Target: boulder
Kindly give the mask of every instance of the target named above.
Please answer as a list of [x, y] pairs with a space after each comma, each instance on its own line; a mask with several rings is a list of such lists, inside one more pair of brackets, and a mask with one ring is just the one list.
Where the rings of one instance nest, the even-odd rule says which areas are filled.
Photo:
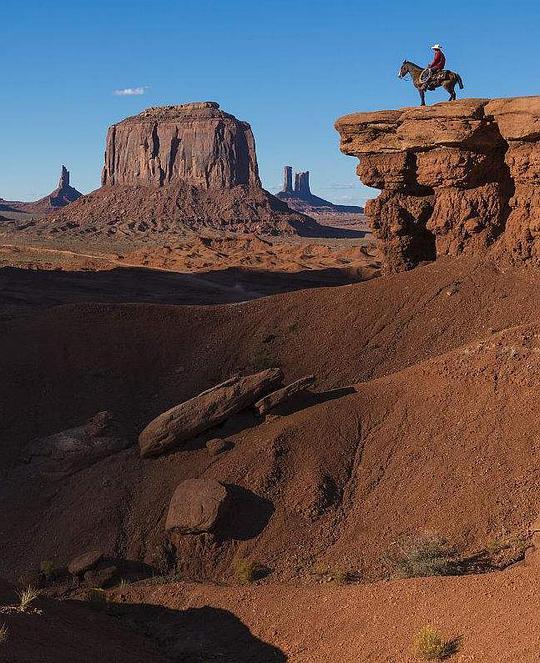
[[163, 413], [149, 423], [139, 436], [140, 456], [145, 457], [158, 456], [181, 446], [185, 442], [195, 437], [202, 432], [219, 424], [240, 411], [248, 407], [273, 390], [282, 382], [283, 376], [279, 368], [265, 370], [258, 373], [242, 377], [236, 376]]
[[50, 478], [62, 478], [68, 476], [93, 464], [130, 446], [131, 442], [124, 434], [120, 425], [110, 412], [99, 412], [81, 426], [68, 429], [44, 438], [39, 438], [30, 442], [21, 459], [30, 469], [33, 473], [37, 472]]
[[69, 572], [73, 575], [80, 575], [93, 568], [103, 559], [103, 553], [98, 550], [91, 550], [75, 558], [69, 563], [68, 568]]
[[212, 479], [188, 479], [178, 485], [173, 495], [170, 503], [165, 526], [167, 532], [176, 532], [182, 534], [197, 534], [212, 531], [216, 526], [226, 511], [230, 501], [230, 497], [224, 485]]
[[315, 383], [315, 377], [310, 375], [299, 379], [292, 383], [284, 387], [269, 394], [256, 402], [255, 409], [260, 416], [264, 416], [268, 412], [293, 396], [307, 389]]

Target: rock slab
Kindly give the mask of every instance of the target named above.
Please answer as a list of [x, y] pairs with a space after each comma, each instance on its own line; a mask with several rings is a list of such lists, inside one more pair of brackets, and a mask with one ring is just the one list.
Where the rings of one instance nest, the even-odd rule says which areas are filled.
[[299, 379], [292, 383], [267, 395], [255, 403], [255, 409], [260, 416], [264, 416], [268, 412], [289, 399], [293, 396], [311, 387], [315, 382], [315, 378], [312, 374]]
[[103, 553], [98, 550], [91, 550], [75, 558], [69, 563], [68, 568], [69, 572], [73, 575], [77, 575], [82, 574], [94, 568], [103, 558]]
[[23, 460], [33, 472], [37, 472], [49, 478], [63, 478], [87, 467], [130, 446], [131, 442], [125, 435], [120, 425], [116, 420], [113, 414], [107, 411], [103, 411], [88, 419], [83, 425], [65, 430], [44, 438], [39, 438], [32, 441], [25, 450]]
[[226, 487], [217, 481], [209, 479], [188, 479], [178, 485], [173, 495], [170, 503], [165, 526], [167, 532], [176, 532], [182, 534], [198, 534], [212, 531], [226, 511], [229, 501], [229, 497]]
[[149, 423], [139, 436], [140, 456], [145, 457], [158, 456], [181, 446], [185, 442], [195, 437], [199, 434], [223, 422], [233, 415], [248, 407], [273, 390], [282, 382], [283, 375], [280, 369], [274, 368], [243, 377], [236, 376], [163, 413]]

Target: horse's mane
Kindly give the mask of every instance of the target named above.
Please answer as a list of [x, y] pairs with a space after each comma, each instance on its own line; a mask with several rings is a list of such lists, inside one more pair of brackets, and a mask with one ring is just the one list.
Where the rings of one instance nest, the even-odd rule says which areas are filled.
[[421, 70], [424, 68], [410, 61], [406, 60], [405, 59], [404, 64], [410, 65], [415, 68]]

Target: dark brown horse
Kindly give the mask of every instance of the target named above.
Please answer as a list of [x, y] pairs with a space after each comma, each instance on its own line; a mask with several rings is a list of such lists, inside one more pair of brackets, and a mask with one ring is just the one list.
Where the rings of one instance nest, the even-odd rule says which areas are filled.
[[[451, 101], [456, 99], [455, 86], [458, 85], [461, 90], [464, 86], [462, 80], [459, 74], [447, 70], [436, 74], [429, 82], [427, 89], [433, 90], [441, 86], [450, 94]], [[413, 84], [419, 91], [421, 101], [421, 105], [425, 105], [425, 93], [426, 87], [421, 81], [421, 75], [424, 70], [423, 68], [409, 61], [405, 60], [402, 65], [399, 72], [398, 77], [403, 78], [410, 73]]]

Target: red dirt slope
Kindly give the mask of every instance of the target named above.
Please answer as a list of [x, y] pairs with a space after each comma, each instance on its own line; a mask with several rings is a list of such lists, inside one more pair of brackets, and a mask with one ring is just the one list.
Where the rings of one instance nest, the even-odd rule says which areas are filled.
[[381, 573], [380, 556], [400, 534], [430, 527], [447, 536], [463, 555], [479, 551], [506, 533], [522, 537], [540, 505], [540, 485], [533, 463], [537, 450], [539, 360], [535, 302], [539, 299], [536, 273], [524, 270], [501, 275], [489, 266], [438, 263], [414, 272], [345, 288], [284, 295], [237, 306], [206, 308], [140, 307], [71, 307], [4, 324], [1, 392], [7, 409], [4, 454], [12, 460], [30, 436], [64, 429], [105, 408], [119, 413], [134, 436], [154, 415], [238, 370], [279, 362], [289, 378], [312, 372], [319, 377], [320, 391], [361, 381], [356, 394], [327, 393], [296, 403], [278, 419], [258, 426], [246, 415], [220, 430], [236, 444], [234, 450], [214, 460], [206, 454], [203, 438], [186, 451], [143, 462], [134, 450], [122, 452], [58, 484], [27, 477], [19, 466], [2, 485], [2, 531], [8, 533], [5, 560], [13, 575], [49, 558], [61, 563], [98, 543], [114, 555], [142, 559], [161, 568], [165, 563], [163, 518], [175, 485], [185, 477], [209, 476], [247, 489], [247, 506], [223, 541], [204, 534], [177, 541], [185, 574], [227, 579], [234, 555], [266, 562], [277, 578], [309, 574], [313, 564], [323, 560], [371, 578]]

